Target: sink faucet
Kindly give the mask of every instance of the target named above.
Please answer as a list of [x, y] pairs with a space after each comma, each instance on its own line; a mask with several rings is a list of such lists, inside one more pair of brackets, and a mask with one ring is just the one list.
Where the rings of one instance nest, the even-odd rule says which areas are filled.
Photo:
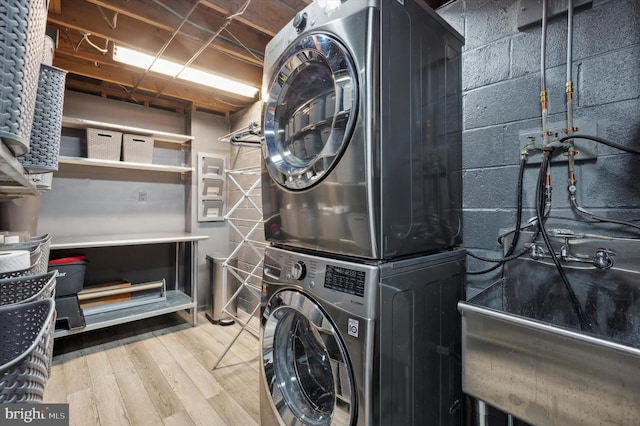
[[[599, 248], [593, 256], [578, 254], [573, 254], [570, 250], [569, 239], [565, 237], [565, 243], [561, 246], [559, 256], [564, 262], [570, 262], [589, 263], [599, 269], [604, 270], [610, 269], [614, 265], [613, 257], [616, 253], [614, 251], [606, 248]], [[540, 260], [552, 257], [545, 253], [544, 247], [536, 243], [532, 243], [530, 246], [530, 257], [535, 260]]]
[[608, 249], [598, 249], [595, 254], [593, 258], [592, 263], [598, 268], [604, 270], [608, 269], [612, 267], [614, 262], [612, 257], [615, 253]]

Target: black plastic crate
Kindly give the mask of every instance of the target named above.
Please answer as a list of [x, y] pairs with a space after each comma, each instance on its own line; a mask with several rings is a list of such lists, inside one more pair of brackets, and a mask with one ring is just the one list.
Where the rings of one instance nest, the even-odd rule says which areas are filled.
[[57, 259], [52, 259], [49, 263], [49, 271], [58, 270], [56, 290], [56, 298], [73, 294], [76, 294], [83, 289], [84, 279], [87, 261], [86, 260], [86, 255], [78, 255], [74, 256], [70, 256]]

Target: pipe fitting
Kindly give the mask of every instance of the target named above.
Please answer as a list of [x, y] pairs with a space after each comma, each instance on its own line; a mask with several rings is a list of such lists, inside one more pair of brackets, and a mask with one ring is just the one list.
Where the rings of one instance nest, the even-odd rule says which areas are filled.
[[540, 103], [542, 107], [543, 111], [547, 109], [548, 98], [547, 97], [547, 92], [546, 90], [542, 90], [540, 93]]
[[573, 82], [571, 81], [567, 81], [565, 91], [567, 100], [571, 100], [572, 99], [573, 91]]
[[593, 257], [592, 262], [595, 267], [602, 270], [606, 270], [611, 268], [614, 263], [612, 256], [616, 254], [611, 250], [604, 248], [600, 248], [602, 249], [598, 249]]

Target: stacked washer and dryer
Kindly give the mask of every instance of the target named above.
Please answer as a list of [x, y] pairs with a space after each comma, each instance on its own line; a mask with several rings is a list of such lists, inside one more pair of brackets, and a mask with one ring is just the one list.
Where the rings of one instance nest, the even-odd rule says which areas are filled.
[[261, 328], [261, 417], [263, 425], [462, 425], [463, 397], [461, 388], [460, 321], [455, 305], [464, 296], [465, 252], [457, 247], [462, 243], [461, 108], [461, 36], [420, 0], [315, 0], [267, 44], [264, 69], [263, 162], [262, 182], [265, 235], [270, 244], [265, 250]]

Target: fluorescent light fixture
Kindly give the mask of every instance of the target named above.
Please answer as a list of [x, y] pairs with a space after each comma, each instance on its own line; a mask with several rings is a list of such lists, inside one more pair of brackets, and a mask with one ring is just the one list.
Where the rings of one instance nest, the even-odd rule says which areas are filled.
[[243, 96], [253, 98], [257, 94], [258, 89], [249, 85], [228, 79], [205, 71], [199, 70], [189, 66], [182, 70], [183, 66], [178, 63], [159, 58], [154, 62], [154, 56], [121, 46], [114, 46], [113, 56], [113, 60], [146, 70], [151, 66], [151, 71], [214, 88], [237, 94]]

